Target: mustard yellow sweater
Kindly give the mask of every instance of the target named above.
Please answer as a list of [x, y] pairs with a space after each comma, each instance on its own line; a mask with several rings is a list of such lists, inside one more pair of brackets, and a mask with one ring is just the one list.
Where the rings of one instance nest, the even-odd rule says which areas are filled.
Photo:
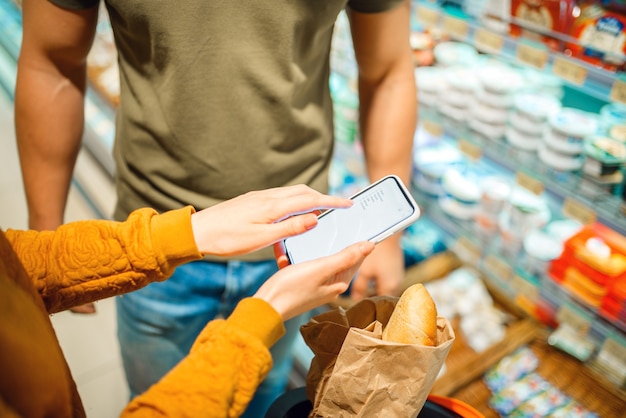
[[[165, 280], [179, 264], [201, 258], [192, 235], [190, 218], [193, 209], [189, 207], [159, 215], [151, 209], [143, 209], [133, 212], [125, 222], [83, 221], [62, 226], [55, 231], [0, 231], [0, 417], [84, 417], [85, 413], [75, 385], [53, 329], [49, 315], [84, 303], [132, 291], [155, 281]], [[228, 319], [211, 321], [199, 336], [187, 357], [158, 383], [130, 403], [122, 413], [122, 417], [195, 417], [199, 416], [236, 417], [244, 411], [256, 388], [269, 370], [272, 362], [269, 349], [285, 332], [279, 313], [261, 299], [249, 298], [242, 300]]]

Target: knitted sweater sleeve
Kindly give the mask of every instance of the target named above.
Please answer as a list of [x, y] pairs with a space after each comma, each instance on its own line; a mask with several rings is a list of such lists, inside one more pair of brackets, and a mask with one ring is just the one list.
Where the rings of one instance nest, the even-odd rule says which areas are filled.
[[77, 305], [129, 292], [140, 288], [154, 281], [162, 281], [169, 277], [176, 266], [201, 257], [194, 240], [190, 218], [194, 208], [186, 207], [159, 215], [153, 209], [141, 209], [131, 213], [126, 221], [91, 220], [74, 222], [61, 226], [56, 231], [25, 231], [7, 230], [6, 235], [50, 313], [58, 312]]
[[248, 298], [241, 301], [227, 320], [214, 320], [207, 325], [195, 342], [188, 356], [181, 361], [178, 365], [145, 393], [132, 401], [122, 414], [122, 418], [159, 417], [238, 417], [244, 412], [256, 389], [271, 368], [272, 361], [269, 349], [285, 332], [281, 317], [270, 305], [261, 299]]

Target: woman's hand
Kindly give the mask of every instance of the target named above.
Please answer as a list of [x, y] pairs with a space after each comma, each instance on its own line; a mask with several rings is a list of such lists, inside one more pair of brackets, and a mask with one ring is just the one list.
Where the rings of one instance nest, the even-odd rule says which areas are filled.
[[191, 218], [193, 232], [198, 249], [202, 253], [223, 256], [239, 255], [251, 252], [273, 244], [287, 237], [303, 233], [317, 225], [317, 214], [320, 209], [333, 208], [348, 208], [353, 203], [348, 199], [324, 195], [304, 185], [297, 185], [250, 192], [193, 214]]
[[[272, 305], [285, 321], [321, 305], [333, 301], [342, 293], [346, 291], [351, 280], [363, 261], [374, 250], [374, 244], [368, 241], [364, 241], [352, 245], [333, 255], [306, 262], [285, 266], [264, 283], [254, 296], [263, 299]], [[279, 261], [279, 266], [284, 264]]]

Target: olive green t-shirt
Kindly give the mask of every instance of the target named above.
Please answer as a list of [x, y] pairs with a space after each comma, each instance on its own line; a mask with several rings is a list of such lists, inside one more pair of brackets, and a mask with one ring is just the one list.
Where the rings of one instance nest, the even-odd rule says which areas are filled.
[[[115, 151], [117, 200], [115, 218], [124, 219], [132, 210], [147, 206], [163, 211], [191, 204], [199, 210], [249, 191], [302, 183], [324, 192], [328, 186], [328, 171], [333, 149], [332, 106], [328, 83], [330, 46], [334, 24], [339, 12], [348, 5], [356, 11], [374, 13], [390, 9], [403, 0], [295, 0], [277, 1], [259, 0], [237, 1], [153, 1], [105, 0], [119, 55], [120, 80], [120, 104], [117, 111]], [[97, 5], [98, 1], [52, 0], [63, 7], [82, 8]], [[253, 254], [252, 259], [271, 258], [272, 251]]]

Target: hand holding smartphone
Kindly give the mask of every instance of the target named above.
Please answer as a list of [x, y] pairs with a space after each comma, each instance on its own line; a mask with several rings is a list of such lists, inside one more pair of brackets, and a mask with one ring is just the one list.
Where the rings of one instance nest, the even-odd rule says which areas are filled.
[[380, 242], [391, 235], [404, 229], [417, 220], [420, 215], [420, 210], [406, 187], [396, 175], [389, 175], [377, 181], [350, 198], [355, 202], [349, 209], [331, 209], [319, 215], [317, 226], [311, 230], [299, 235], [288, 238], [283, 241], [283, 248], [291, 264], [304, 262], [333, 254], [356, 242], [363, 241]]

